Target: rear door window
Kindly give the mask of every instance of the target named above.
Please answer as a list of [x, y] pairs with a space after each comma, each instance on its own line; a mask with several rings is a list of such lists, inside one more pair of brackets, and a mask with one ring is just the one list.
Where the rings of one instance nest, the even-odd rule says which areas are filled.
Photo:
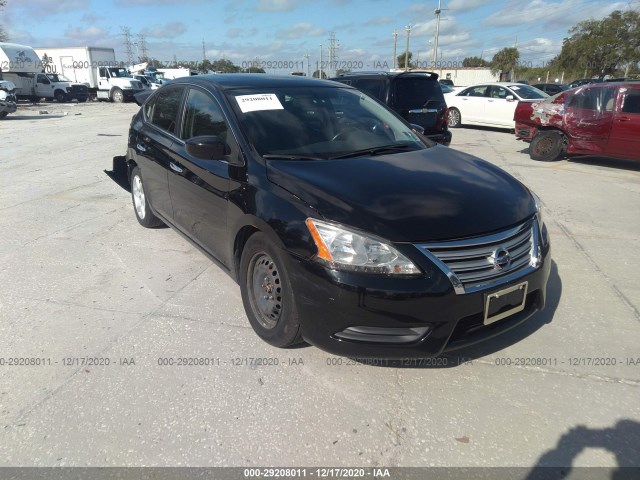
[[172, 134], [177, 135], [177, 124], [178, 116], [185, 88], [176, 86], [171, 88], [164, 89], [158, 93], [152, 102], [147, 102], [144, 113], [147, 120], [155, 126]]
[[635, 88], [633, 89], [628, 89], [623, 98], [623, 102], [621, 111], [624, 113], [636, 114], [640, 114], [640, 89]]

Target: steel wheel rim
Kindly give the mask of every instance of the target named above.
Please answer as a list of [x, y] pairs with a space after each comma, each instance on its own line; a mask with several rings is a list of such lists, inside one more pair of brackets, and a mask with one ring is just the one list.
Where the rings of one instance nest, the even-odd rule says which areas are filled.
[[145, 217], [145, 208], [146, 204], [144, 190], [143, 190], [141, 178], [137, 175], [133, 178], [133, 183], [132, 187], [134, 203], [137, 214], [139, 218], [144, 219]]
[[247, 279], [247, 285], [249, 293], [249, 298], [253, 312], [261, 326], [266, 329], [271, 329], [275, 328], [282, 314], [282, 283], [279, 269], [271, 257], [262, 251], [254, 255], [249, 264]]
[[449, 112], [449, 126], [454, 126], [458, 124], [460, 119], [460, 115], [458, 111], [454, 110], [453, 110]]
[[536, 145], [536, 154], [541, 156], [545, 156], [549, 155], [553, 148], [554, 144], [554, 139], [546, 137], [539, 141]]
[[123, 98], [123, 94], [120, 92], [115, 92], [114, 94], [114, 98], [116, 101], [117, 102], [121, 102]]

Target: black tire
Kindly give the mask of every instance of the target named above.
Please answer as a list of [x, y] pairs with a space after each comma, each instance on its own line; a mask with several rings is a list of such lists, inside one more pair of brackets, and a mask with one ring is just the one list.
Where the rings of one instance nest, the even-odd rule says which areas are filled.
[[111, 94], [111, 100], [115, 103], [123, 103], [124, 101], [124, 95], [121, 89], [115, 87]]
[[88, 97], [78, 97], [77, 99], [79, 103], [85, 103], [87, 101]]
[[248, 240], [242, 253], [239, 272], [239, 281], [244, 307], [250, 323], [256, 334], [266, 342], [277, 347], [287, 347], [301, 342], [301, 331], [297, 312], [289, 277], [281, 254], [278, 248], [274, 246], [263, 233], [259, 232], [252, 235]]
[[532, 140], [529, 149], [530, 158], [537, 161], [549, 162], [558, 160], [564, 150], [565, 138], [562, 132], [555, 130], [545, 130], [541, 131], [538, 131]]
[[457, 128], [461, 126], [461, 115], [460, 111], [456, 108], [455, 107], [451, 107], [448, 112], [448, 116], [447, 120], [449, 128]]
[[0, 119], [1, 119], [5, 118], [8, 114], [8, 112], [4, 111], [2, 112], [0, 112]]
[[67, 94], [61, 90], [56, 90], [54, 94], [54, 96], [57, 102], [62, 103], [66, 101], [67, 101]]
[[145, 193], [140, 169], [136, 166], [131, 173], [130, 179], [132, 199], [135, 214], [138, 221], [141, 225], [147, 228], [156, 228], [165, 224], [155, 215], [151, 209], [147, 195]]

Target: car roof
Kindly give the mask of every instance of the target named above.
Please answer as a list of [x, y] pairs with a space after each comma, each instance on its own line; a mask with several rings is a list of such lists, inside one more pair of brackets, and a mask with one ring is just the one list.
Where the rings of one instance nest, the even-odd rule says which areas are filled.
[[435, 80], [440, 76], [437, 73], [429, 71], [402, 71], [398, 72], [376, 71], [361, 71], [359, 72], [349, 72], [343, 73], [335, 77], [332, 77], [332, 79], [337, 79], [366, 76], [383, 76], [391, 78], [399, 76], [410, 76], [427, 78]]
[[[236, 74], [228, 73], [222, 74], [213, 74], [197, 75], [186, 77], [182, 77], [172, 80], [171, 85], [184, 84], [199, 85], [205, 87], [209, 87], [213, 86], [223, 90], [241, 88], [262, 88], [288, 86], [305, 86], [328, 87], [336, 87], [337, 83], [319, 79], [297, 76], [238, 73]], [[347, 88], [351, 88], [343, 85], [339, 85]]]

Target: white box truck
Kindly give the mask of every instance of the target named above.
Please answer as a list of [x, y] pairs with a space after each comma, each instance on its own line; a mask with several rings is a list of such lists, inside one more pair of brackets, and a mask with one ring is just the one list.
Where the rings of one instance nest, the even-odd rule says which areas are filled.
[[112, 48], [88, 47], [50, 48], [38, 47], [34, 49], [42, 61], [45, 72], [61, 74], [75, 82], [81, 83], [87, 86], [90, 93], [95, 94], [98, 100], [108, 100], [119, 102], [132, 99], [135, 94], [144, 89], [141, 82], [133, 78], [125, 67], [117, 63], [115, 59], [115, 53]]
[[35, 51], [29, 46], [7, 43], [0, 43], [0, 68], [3, 72], [3, 78], [12, 82], [15, 86], [16, 97], [36, 100], [40, 98], [55, 99], [60, 102], [76, 99], [82, 103], [88, 99], [88, 89], [85, 85], [73, 82], [61, 75], [42, 73], [43, 66]]

